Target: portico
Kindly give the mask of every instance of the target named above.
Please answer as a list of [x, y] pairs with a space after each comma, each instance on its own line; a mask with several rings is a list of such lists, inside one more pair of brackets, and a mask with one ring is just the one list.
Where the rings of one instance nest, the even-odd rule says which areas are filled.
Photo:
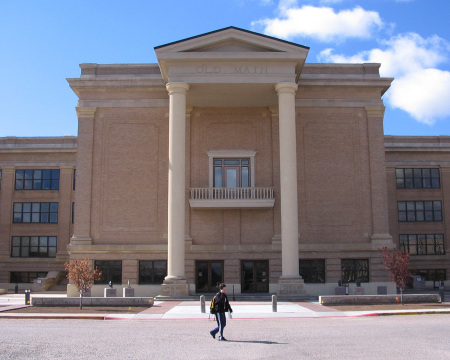
[[[303, 280], [299, 274], [299, 245], [297, 179], [296, 120], [295, 95], [298, 87], [297, 83], [309, 49], [306, 47], [231, 27], [155, 48], [161, 72], [169, 94], [169, 166], [168, 199], [168, 272], [162, 287], [162, 294], [167, 296], [188, 295], [189, 289], [185, 272], [185, 243], [191, 236], [185, 226], [185, 205], [188, 194], [185, 187], [186, 171], [186, 107], [274, 107], [278, 110], [279, 128], [281, 232], [282, 271], [278, 284], [278, 295], [283, 296], [299, 296], [305, 294], [303, 287]], [[229, 206], [235, 208], [248, 208], [250, 197], [255, 205], [258, 201], [253, 192], [248, 199], [241, 196], [232, 195], [228, 200], [233, 200]], [[264, 201], [265, 206], [274, 206], [274, 202]]]

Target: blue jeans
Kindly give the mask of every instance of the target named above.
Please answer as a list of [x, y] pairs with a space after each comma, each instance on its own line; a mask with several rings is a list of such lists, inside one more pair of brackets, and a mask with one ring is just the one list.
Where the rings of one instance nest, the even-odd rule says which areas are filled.
[[219, 338], [220, 340], [223, 336], [223, 330], [226, 325], [226, 314], [224, 313], [216, 313], [215, 315], [218, 326], [209, 333], [213, 334], [215, 336], [218, 332], [219, 334]]

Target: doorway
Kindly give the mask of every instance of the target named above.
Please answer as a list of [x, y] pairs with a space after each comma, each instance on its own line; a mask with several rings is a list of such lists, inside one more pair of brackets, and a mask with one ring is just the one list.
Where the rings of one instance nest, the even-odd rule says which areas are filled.
[[258, 261], [241, 261], [241, 287], [243, 293], [262, 293], [269, 292], [269, 261], [265, 260]]
[[196, 293], [214, 293], [218, 291], [218, 285], [223, 282], [223, 261], [211, 260], [213, 261], [196, 261]]

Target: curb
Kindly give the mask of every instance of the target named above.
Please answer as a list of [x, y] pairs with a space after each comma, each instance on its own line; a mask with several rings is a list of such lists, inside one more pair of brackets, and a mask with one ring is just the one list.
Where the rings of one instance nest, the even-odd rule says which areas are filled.
[[[148, 321], [169, 321], [174, 320], [178, 321], [183, 320], [210, 320], [205, 318], [188, 318], [190, 317], [182, 318], [142, 318], [136, 317], [129, 318], [117, 316], [112, 314], [110, 315], [98, 315], [61, 314], [19, 314], [0, 314], [0, 319], [53, 319], [57, 320], [61, 319], [68, 320], [103, 320]], [[319, 317], [313, 316], [300, 316], [278, 317], [257, 317], [237, 318], [232, 320], [265, 320], [288, 319], [300, 319], [311, 318], [315, 319], [328, 318], [344, 318], [390, 316], [413, 315], [446, 315], [450, 314], [450, 310], [431, 310], [429, 311], [395, 312], [379, 312], [359, 314], [336, 316], [323, 316]]]

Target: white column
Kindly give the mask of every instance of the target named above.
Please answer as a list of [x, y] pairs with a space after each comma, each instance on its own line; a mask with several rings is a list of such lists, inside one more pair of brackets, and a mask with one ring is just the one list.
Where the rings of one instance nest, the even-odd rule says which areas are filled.
[[296, 147], [295, 105], [295, 93], [298, 87], [296, 83], [279, 83], [275, 87], [278, 94], [279, 108], [279, 126], [280, 148], [280, 176], [281, 198], [281, 226], [282, 248], [282, 276], [299, 276], [298, 259], [298, 215], [297, 192], [297, 170]]
[[[189, 88], [189, 84], [180, 82], [168, 83], [166, 87], [168, 91], [170, 100], [169, 111], [169, 167], [168, 190], [168, 273], [164, 283], [167, 284], [172, 284], [176, 283], [180, 280], [185, 283], [185, 196], [186, 192], [185, 185], [185, 139], [186, 117], [186, 95]], [[178, 290], [173, 289], [165, 293], [168, 295], [181, 295]]]

